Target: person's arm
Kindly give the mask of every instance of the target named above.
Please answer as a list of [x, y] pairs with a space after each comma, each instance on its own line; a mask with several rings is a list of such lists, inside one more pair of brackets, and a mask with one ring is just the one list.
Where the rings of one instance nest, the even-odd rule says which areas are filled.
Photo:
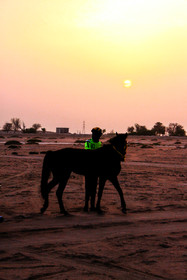
[[99, 145], [98, 148], [101, 148], [103, 145], [101, 141], [99, 141]]
[[90, 145], [90, 140], [86, 140], [85, 145], [85, 149], [90, 149], [91, 148]]

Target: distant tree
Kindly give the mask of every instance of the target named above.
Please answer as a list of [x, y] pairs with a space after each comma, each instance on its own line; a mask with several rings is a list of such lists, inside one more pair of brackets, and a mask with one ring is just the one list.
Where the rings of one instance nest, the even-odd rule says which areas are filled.
[[139, 135], [153, 135], [153, 134], [152, 130], [149, 130], [145, 127], [147, 126], [138, 125], [140, 124], [135, 124], [136, 134]]
[[7, 132], [11, 131], [12, 129], [12, 123], [5, 123], [3, 126], [3, 130]]
[[169, 135], [170, 136], [185, 136], [186, 132], [185, 131], [181, 125], [177, 123], [170, 123], [168, 129], [167, 127], [167, 131]]
[[160, 134], [164, 135], [166, 130], [166, 127], [160, 122], [156, 122], [152, 129], [153, 134], [158, 135], [162, 135]]
[[41, 124], [36, 123], [32, 125], [32, 129], [33, 128], [37, 131], [40, 127], [41, 129]]
[[12, 125], [14, 132], [19, 130], [20, 128], [21, 130], [21, 120], [18, 118], [13, 118], [11, 119]]
[[106, 129], [104, 129], [102, 130], [103, 134], [106, 133]]
[[24, 131], [26, 128], [26, 126], [24, 122], [23, 121], [21, 130]]
[[146, 135], [147, 134], [147, 130], [146, 126], [142, 126], [136, 123], [135, 126], [136, 130], [136, 134], [139, 135]]
[[42, 132], [45, 133], [46, 132], [46, 128], [41, 128]]
[[136, 129], [132, 126], [127, 128], [127, 132], [130, 134], [133, 134], [135, 130]]
[[178, 125], [176, 128], [176, 136], [185, 136], [186, 135], [186, 131], [184, 129], [182, 125]]

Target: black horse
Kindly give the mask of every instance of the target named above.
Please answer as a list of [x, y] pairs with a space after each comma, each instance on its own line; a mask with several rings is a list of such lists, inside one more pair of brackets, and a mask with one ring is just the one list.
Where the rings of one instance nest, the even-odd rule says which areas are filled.
[[[116, 136], [110, 139], [107, 144], [104, 144], [101, 148], [94, 150], [90, 150], [67, 148], [55, 151], [48, 151], [44, 157], [41, 184], [41, 193], [45, 203], [41, 209], [41, 213], [44, 213], [48, 206], [48, 194], [55, 185], [59, 184], [58, 188], [56, 192], [60, 208], [60, 212], [64, 214], [68, 214], [64, 207], [62, 199], [63, 192], [70, 176], [71, 172], [77, 173], [85, 176], [85, 203], [84, 210], [87, 211], [88, 209], [89, 197], [91, 197], [91, 210], [95, 210], [95, 198], [98, 176], [99, 178], [99, 185], [98, 198], [96, 208], [97, 212], [101, 212], [100, 203], [104, 187], [106, 180], [110, 180], [118, 192], [121, 200], [122, 213], [126, 213], [126, 204], [124, 199], [122, 190], [119, 184], [117, 177], [121, 169], [121, 162], [125, 158], [127, 143], [126, 139], [128, 134], [116, 134]], [[53, 177], [49, 183], [48, 180], [51, 172]]]

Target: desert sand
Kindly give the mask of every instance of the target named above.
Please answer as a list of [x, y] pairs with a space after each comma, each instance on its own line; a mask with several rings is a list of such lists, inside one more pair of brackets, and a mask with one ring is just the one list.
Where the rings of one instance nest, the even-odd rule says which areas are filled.
[[[45, 214], [41, 215], [40, 211], [42, 200], [39, 191], [42, 163], [46, 150], [55, 150], [67, 147], [84, 148], [82, 143], [75, 143], [76, 139], [84, 140], [86, 136], [70, 136], [66, 138], [55, 134], [23, 135], [15, 135], [3, 134], [0, 139], [0, 214], [5, 219], [0, 225], [0, 279], [4, 280], [15, 279], [62, 279], [103, 280], [107, 279], [126, 280], [187, 279], [186, 269], [187, 251], [187, 214], [186, 210], [187, 188], [187, 137], [156, 137], [132, 136], [128, 137], [128, 147], [126, 161], [122, 163], [122, 169], [118, 178], [124, 193], [127, 206], [127, 214], [121, 213], [119, 196], [113, 186], [108, 181], [104, 191], [101, 205], [104, 212], [103, 216], [92, 212], [83, 213], [84, 199], [84, 179], [81, 175], [72, 174], [64, 193], [63, 200], [66, 208], [70, 214], [69, 216], [60, 215], [54, 187], [50, 194], [50, 204]], [[11, 149], [4, 143], [9, 140], [17, 140], [23, 143], [20, 148]], [[42, 142], [38, 144], [26, 144], [27, 140], [37, 136]], [[101, 140], [106, 141], [107, 137]]]

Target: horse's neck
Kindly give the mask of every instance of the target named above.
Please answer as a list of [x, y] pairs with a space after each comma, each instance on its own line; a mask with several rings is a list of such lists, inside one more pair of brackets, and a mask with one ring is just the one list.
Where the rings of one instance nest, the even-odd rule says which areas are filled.
[[110, 148], [112, 148], [112, 144], [108, 142], [107, 142], [103, 144], [103, 147], [107, 149]]

